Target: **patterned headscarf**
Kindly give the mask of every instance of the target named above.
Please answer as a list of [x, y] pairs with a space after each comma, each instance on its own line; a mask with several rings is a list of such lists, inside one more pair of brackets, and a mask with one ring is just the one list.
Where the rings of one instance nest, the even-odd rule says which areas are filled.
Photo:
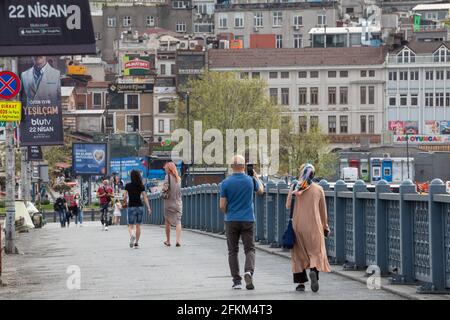
[[311, 185], [312, 184], [315, 173], [315, 169], [313, 165], [308, 163], [304, 164], [300, 167], [300, 169], [299, 178], [297, 182], [297, 184], [295, 188], [294, 193], [298, 193], [300, 194], [307, 190]]

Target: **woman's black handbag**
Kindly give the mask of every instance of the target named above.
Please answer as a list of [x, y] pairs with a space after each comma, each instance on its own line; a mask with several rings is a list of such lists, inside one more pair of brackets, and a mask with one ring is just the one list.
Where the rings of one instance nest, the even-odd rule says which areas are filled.
[[[282, 240], [282, 247], [286, 249], [292, 249], [295, 243], [295, 235], [292, 224], [292, 220], [294, 208], [295, 200], [295, 195], [292, 195], [290, 211], [290, 218], [286, 229], [283, 235]], [[293, 190], [295, 190], [295, 186], [294, 184]]]

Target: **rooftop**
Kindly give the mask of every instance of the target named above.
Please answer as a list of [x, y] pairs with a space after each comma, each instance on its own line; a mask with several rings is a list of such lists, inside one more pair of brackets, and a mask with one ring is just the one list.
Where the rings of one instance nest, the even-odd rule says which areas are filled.
[[439, 3], [437, 4], [420, 4], [416, 6], [411, 10], [416, 11], [429, 11], [434, 10], [432, 11], [441, 10], [450, 10], [450, 3]]
[[[311, 28], [309, 32], [309, 34], [344, 34], [351, 33], [349, 34], [359, 33], [363, 33], [363, 27], [329, 27], [325, 28]], [[380, 26], [368, 26], [366, 30], [368, 31], [369, 30], [376, 33], [381, 31], [381, 30]]]
[[450, 49], [450, 41], [444, 42], [438, 41], [428, 42], [416, 41], [412, 41], [407, 44], [393, 51], [394, 54], [400, 52], [405, 46], [409, 48], [414, 52], [417, 54], [431, 54], [433, 53], [443, 45]]
[[383, 64], [385, 55], [385, 47], [361, 47], [339, 48], [308, 48], [296, 49], [292, 48], [280, 49], [248, 49], [234, 50], [212, 49], [208, 51], [209, 63], [209, 68], [241, 68], [274, 67], [308, 66], [315, 65], [328, 65], [332, 66], [345, 65], [372, 65]]
[[319, 2], [287, 2], [269, 3], [254, 3], [232, 4], [230, 3], [216, 4], [215, 9], [216, 12], [225, 11], [230, 11], [261, 10], [287, 9], [285, 10], [293, 9], [300, 9], [304, 10], [309, 9], [313, 9], [315, 10], [325, 8], [330, 9], [337, 6], [338, 1], [321, 1]]

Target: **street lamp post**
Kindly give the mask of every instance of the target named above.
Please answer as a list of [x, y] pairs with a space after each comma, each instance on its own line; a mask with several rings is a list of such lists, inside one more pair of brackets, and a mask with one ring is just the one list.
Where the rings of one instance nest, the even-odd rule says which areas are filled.
[[410, 175], [409, 162], [409, 136], [407, 131], [406, 133], [406, 143], [407, 159], [407, 175], [408, 179], [410, 179]]
[[[187, 171], [189, 173], [187, 181], [188, 186], [192, 186], [193, 184], [193, 170], [192, 170], [194, 162], [194, 149], [192, 143], [192, 137], [190, 134], [190, 145], [191, 153], [190, 164]], [[190, 93], [188, 90], [186, 93], [186, 102], [187, 122], [187, 129], [189, 133], [191, 133], [190, 126]]]

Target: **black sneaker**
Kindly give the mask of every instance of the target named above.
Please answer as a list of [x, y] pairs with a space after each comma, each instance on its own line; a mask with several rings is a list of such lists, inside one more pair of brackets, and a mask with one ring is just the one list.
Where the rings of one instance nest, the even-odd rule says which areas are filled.
[[235, 281], [233, 284], [232, 289], [234, 290], [238, 290], [242, 289], [242, 285], [241, 281]]
[[139, 244], [137, 243], [135, 243], [134, 246], [135, 249], [138, 249], [139, 248]]
[[251, 272], [246, 272], [244, 275], [244, 279], [246, 283], [246, 289], [249, 290], [254, 290], [255, 288], [253, 284], [253, 281]]
[[296, 287], [296, 291], [303, 292], [305, 291], [305, 286], [304, 284], [300, 284]]
[[311, 289], [313, 292], [317, 292], [319, 289], [319, 285], [318, 281], [317, 274], [315, 271], [311, 270], [309, 274], [310, 280], [311, 278]]

